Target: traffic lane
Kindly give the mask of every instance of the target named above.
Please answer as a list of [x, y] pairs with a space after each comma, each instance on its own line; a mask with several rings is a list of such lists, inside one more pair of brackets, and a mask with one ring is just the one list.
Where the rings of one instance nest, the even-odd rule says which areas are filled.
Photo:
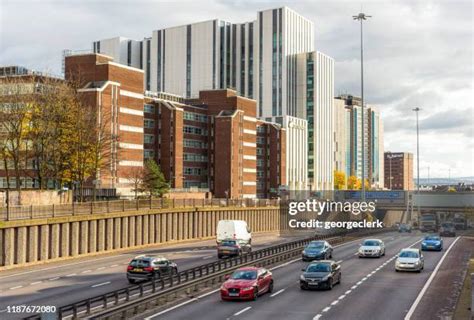
[[445, 319], [452, 318], [462, 287], [465, 275], [470, 258], [474, 256], [474, 238], [461, 237], [458, 241], [447, 255], [430, 285], [423, 296], [411, 317], [412, 320], [433, 319]]
[[[291, 304], [281, 304], [286, 299], [292, 300], [297, 303], [297, 299], [301, 298], [302, 293], [299, 288], [299, 277], [302, 271], [300, 270], [309, 264], [298, 259], [293, 263], [287, 263], [280, 267], [275, 268], [272, 272], [275, 283], [274, 289], [272, 295], [266, 294], [262, 296], [255, 302], [243, 302], [238, 301], [226, 302], [220, 300], [219, 292], [204, 296], [188, 304], [159, 315], [152, 319], [186, 319], [191, 317], [194, 319], [226, 319], [233, 316], [241, 316], [245, 318], [249, 316], [256, 308], [264, 308], [274, 302], [273, 312], [270, 317], [287, 319], [287, 312], [290, 313], [297, 309]], [[337, 261], [342, 260], [343, 269], [344, 271], [346, 261], [357, 261], [359, 260], [355, 255], [362, 239], [356, 239], [356, 240], [342, 245], [334, 249], [333, 259]], [[383, 239], [389, 247], [387, 249], [387, 253], [393, 241], [398, 246], [403, 246], [412, 241], [412, 237], [401, 237], [397, 234], [386, 234], [388, 235], [378, 237]], [[385, 258], [380, 259], [360, 259], [372, 264]], [[343, 273], [343, 284], [347, 282]], [[238, 313], [250, 306], [244, 313]], [[316, 295], [324, 292], [313, 291]], [[304, 294], [309, 294], [313, 292], [305, 291]], [[158, 313], [154, 312], [147, 315], [149, 316]], [[293, 292], [289, 295], [286, 294], [291, 290]], [[311, 304], [314, 305], [315, 301], [311, 300]], [[285, 307], [282, 313], [281, 307]], [[334, 290], [339, 286], [335, 286]]]
[[[27, 281], [12, 283], [10, 287], [2, 287], [0, 307], [0, 314], [5, 315], [6, 306], [19, 305], [51, 305], [60, 306], [68, 304], [115, 290], [123, 288], [129, 284], [126, 278], [126, 267], [131, 258], [126, 259], [120, 264], [106, 265], [83, 268], [79, 270], [74, 270], [66, 269], [60, 274], [46, 275]], [[182, 270], [198, 266], [216, 260], [216, 252], [214, 248], [213, 250], [203, 250], [188, 252], [180, 252], [173, 255], [166, 255], [171, 259], [177, 262], [179, 269]], [[257, 249], [262, 248], [282, 242], [294, 240], [294, 237], [278, 239], [270, 242], [266, 239], [254, 247]]]
[[[429, 278], [445, 251], [454, 240], [453, 238], [448, 239], [444, 238], [444, 248], [442, 252], [429, 251], [424, 253], [425, 261], [424, 269], [421, 273], [411, 272], [396, 272], [394, 267], [395, 259], [388, 264], [376, 273], [368, 280], [363, 283], [355, 290], [348, 295], [339, 303], [332, 306], [324, 312], [320, 313], [322, 319], [351, 319], [355, 320], [359, 319], [363, 320], [394, 319], [403, 319], [413, 303], [421, 289]], [[414, 247], [421, 247], [417, 245]]]
[[[363, 282], [373, 276], [372, 272], [386, 263], [403, 248], [410, 246], [421, 239], [417, 236], [397, 236], [392, 240], [386, 241], [386, 256], [379, 258], [367, 258], [361, 259], [356, 255], [352, 254], [342, 261], [341, 266], [342, 279], [341, 284], [335, 285], [332, 290], [313, 290], [309, 291], [300, 289], [298, 280], [301, 273], [300, 269], [294, 268], [286, 272], [297, 277], [295, 282], [286, 290], [278, 295], [278, 299], [271, 300], [271, 303], [263, 304], [249, 310], [243, 319], [313, 319], [315, 315], [320, 313], [329, 306], [336, 304], [354, 291]], [[300, 267], [304, 267], [303, 263]]]
[[[27, 287], [32, 283], [36, 283], [40, 281], [48, 283], [47, 279], [60, 277], [61, 278], [75, 274], [79, 275], [85, 271], [93, 273], [100, 273], [101, 270], [106, 269], [110, 272], [114, 272], [123, 273], [123, 268], [121, 266], [128, 264], [131, 259], [140, 254], [149, 254], [162, 255], [172, 260], [180, 261], [185, 258], [200, 260], [205, 260], [198, 264], [203, 264], [217, 259], [215, 245], [215, 240], [211, 247], [208, 240], [198, 247], [194, 246], [190, 246], [172, 249], [170, 248], [138, 250], [128, 253], [122, 253], [112, 256], [97, 258], [88, 258], [87, 260], [67, 263], [62, 262], [55, 266], [51, 266], [40, 268], [24, 269], [20, 271], [9, 270], [9, 274], [0, 277], [0, 293], [6, 289], [20, 286]], [[278, 237], [266, 235], [261, 235], [256, 238], [254, 248], [258, 250], [265, 247], [297, 239], [299, 237]]]

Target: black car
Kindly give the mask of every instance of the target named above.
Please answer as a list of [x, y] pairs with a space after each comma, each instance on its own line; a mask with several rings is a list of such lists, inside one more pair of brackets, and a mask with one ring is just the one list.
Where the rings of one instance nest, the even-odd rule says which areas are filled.
[[440, 229], [440, 236], [452, 236], [452, 237], [456, 236], [456, 230], [454, 224], [449, 222], [444, 222], [446, 223], [442, 223]]
[[245, 253], [250, 253], [251, 251], [251, 245], [249, 244], [242, 244], [237, 240], [224, 240], [217, 244], [217, 250], [218, 258], [220, 259], [224, 257], [240, 256], [241, 255]]
[[137, 281], [145, 281], [159, 278], [165, 276], [173, 275], [178, 273], [177, 264], [163, 257], [159, 256], [138, 256], [133, 259], [129, 264], [127, 268], [127, 278], [129, 282], [133, 284]]
[[304, 249], [302, 252], [302, 261], [322, 260], [331, 259], [333, 250], [332, 246], [326, 241], [311, 241]]
[[341, 269], [340, 265], [335, 262], [331, 260], [324, 260], [322, 261], [314, 262], [309, 264], [305, 269], [302, 269], [303, 273], [300, 277], [300, 287], [302, 290], [323, 288], [331, 290], [334, 285], [341, 282]]

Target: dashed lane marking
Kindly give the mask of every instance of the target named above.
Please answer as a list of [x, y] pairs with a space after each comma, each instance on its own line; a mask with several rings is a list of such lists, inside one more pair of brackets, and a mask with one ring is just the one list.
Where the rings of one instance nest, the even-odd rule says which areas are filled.
[[248, 306], [250, 307], [247, 307], [243, 309], [238, 312], [234, 313], [234, 316], [237, 316], [247, 311], [253, 307]]
[[99, 284], [93, 285], [90, 287], [94, 288], [106, 285], [111, 283], [109, 280], [108, 282], [99, 283]]
[[269, 296], [272, 297], [277, 296], [279, 294], [285, 291], [285, 289], [282, 289], [276, 292]]

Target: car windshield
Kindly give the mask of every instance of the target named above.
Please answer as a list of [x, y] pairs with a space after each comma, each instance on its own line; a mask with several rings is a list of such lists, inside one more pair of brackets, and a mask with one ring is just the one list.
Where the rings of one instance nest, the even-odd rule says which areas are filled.
[[437, 236], [427, 236], [426, 235], [425, 240], [434, 240], [436, 241], [441, 239]]
[[130, 262], [130, 266], [135, 267], [146, 267], [150, 266], [150, 262], [149, 260], [145, 260], [135, 259]]
[[246, 270], [242, 270], [240, 271], [236, 271], [232, 274], [231, 279], [240, 280], [252, 280], [256, 279], [257, 275], [257, 273], [256, 271]]
[[309, 243], [307, 247], [309, 249], [322, 249], [324, 247], [324, 243], [319, 242], [315, 242], [313, 243]]
[[226, 240], [222, 242], [221, 245], [224, 246], [232, 246], [236, 245], [236, 241], [230, 240]]
[[319, 263], [317, 264], [312, 264], [307, 267], [306, 272], [329, 272], [330, 270], [331, 269], [329, 264], [325, 263]]
[[418, 258], [419, 256], [417, 252], [411, 251], [402, 251], [399, 255], [399, 257], [404, 258]]
[[363, 242], [363, 246], [379, 246], [379, 242], [374, 240], [367, 240]]

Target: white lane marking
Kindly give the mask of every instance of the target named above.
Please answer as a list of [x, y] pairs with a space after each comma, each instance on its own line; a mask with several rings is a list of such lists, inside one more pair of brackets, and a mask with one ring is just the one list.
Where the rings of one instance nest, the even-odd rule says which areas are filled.
[[351, 293], [353, 291], [351, 290], [347, 290], [345, 293], [345, 295], [347, 295]]
[[323, 309], [322, 312], [326, 312], [330, 310], [331, 308], [332, 307], [327, 307]]
[[78, 275], [75, 273], [71, 274], [65, 276], [67, 277], [72, 277]]
[[207, 256], [202, 257], [202, 259], [208, 259], [214, 257], [211, 255]]
[[87, 270], [80, 272], [83, 274], [88, 273], [93, 271], [91, 270]]
[[18, 289], [24, 287], [21, 285], [19, 286], [17, 286], [9, 288], [11, 290], [13, 290]]
[[115, 265], [111, 265], [110, 267], [117, 267], [119, 265], [117, 264], [113, 264]]
[[42, 283], [42, 281], [36, 281], [38, 282], [34, 282], [30, 283], [30, 285], [34, 285]]
[[339, 296], [338, 300], [341, 300], [345, 298], [346, 296], [347, 295], [342, 295], [340, 296]]
[[49, 281], [53, 281], [58, 279], [61, 277], [56, 277], [48, 279]]
[[219, 289], [213, 290], [204, 294], [201, 295], [196, 298], [199, 299], [200, 299], [212, 294], [217, 292], [220, 291], [220, 287]]
[[431, 275], [420, 292], [417, 297], [404, 319], [405, 320], [410, 320], [413, 314], [425, 293], [438, 272], [441, 265], [445, 259], [447, 255], [453, 247], [455, 244], [461, 237], [458, 236], [451, 244], [442, 257], [431, 274]]
[[198, 300], [197, 298], [193, 298], [189, 300], [174, 306], [170, 308], [164, 310], [160, 312], [145, 318], [143, 319], [146, 320], [150, 320], [155, 318], [155, 317], [163, 314], [173, 310], [190, 303]]
[[335, 263], [340, 264], [343, 262], [343, 261], [344, 260], [340, 260]]
[[272, 297], [273, 297], [285, 291], [285, 289], [282, 289], [276, 292], [269, 296]]
[[336, 300], [332, 302], [331, 305], [335, 305], [340, 301]]
[[350, 288], [353, 290], [356, 289], [358, 285], [354, 285]]
[[4, 310], [0, 310], [0, 313], [3, 313], [7, 311], [7, 309], [2, 309]]
[[248, 306], [250, 307], [247, 307], [243, 309], [238, 312], [234, 313], [234, 316], [237, 316], [247, 311], [253, 307]]
[[99, 283], [99, 284], [93, 285], [90, 287], [94, 288], [106, 285], [111, 283], [109, 280], [108, 282]]
[[317, 314], [313, 319], [314, 320], [318, 320], [323, 316], [321, 314]]
[[102, 270], [106, 268], [104, 267], [101, 267], [97, 268], [97, 270]]

